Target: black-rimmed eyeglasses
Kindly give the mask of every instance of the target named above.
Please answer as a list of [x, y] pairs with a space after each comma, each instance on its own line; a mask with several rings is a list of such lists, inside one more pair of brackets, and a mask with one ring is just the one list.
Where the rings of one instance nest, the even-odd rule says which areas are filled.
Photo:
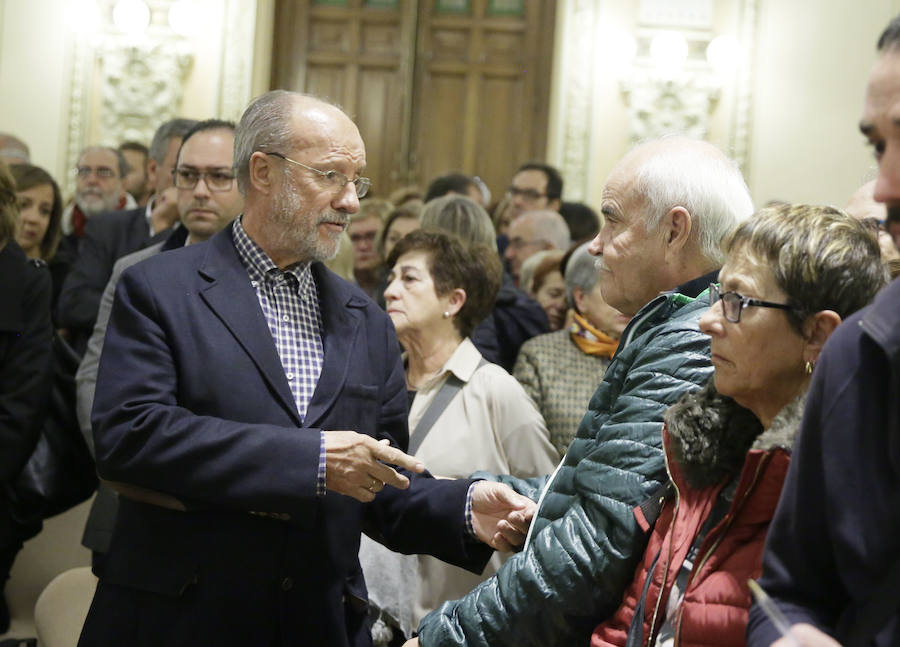
[[352, 182], [355, 186], [357, 198], [362, 198], [366, 195], [371, 185], [371, 179], [364, 177], [359, 177], [352, 180], [344, 174], [336, 170], [323, 171], [306, 165], [277, 152], [264, 152], [265, 154], [275, 156], [319, 175], [336, 191], [344, 190], [348, 182]]
[[234, 176], [233, 172], [222, 170], [201, 171], [190, 168], [179, 167], [172, 170], [175, 187], [179, 189], [190, 190], [196, 187], [201, 178], [204, 179], [209, 190], [213, 192], [222, 192], [230, 190], [233, 186]]
[[741, 313], [743, 309], [749, 306], [773, 308], [788, 310], [795, 310], [791, 305], [771, 302], [744, 296], [734, 291], [724, 292], [720, 292], [719, 284], [711, 283], [709, 287], [709, 300], [711, 308], [716, 302], [721, 301], [724, 316], [727, 321], [734, 323], [739, 323], [741, 318]]

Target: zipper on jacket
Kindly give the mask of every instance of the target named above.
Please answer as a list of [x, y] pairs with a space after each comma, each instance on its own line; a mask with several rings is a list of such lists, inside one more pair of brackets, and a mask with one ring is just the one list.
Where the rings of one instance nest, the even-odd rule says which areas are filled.
[[[685, 585], [682, 603], [679, 607], [677, 620], [674, 635], [673, 645], [680, 645], [680, 633], [684, 606], [683, 602], [692, 583], [696, 576], [718, 547], [732, 524], [740, 509], [735, 509], [733, 513], [727, 513], [724, 521], [725, 525], [722, 528], [716, 540], [700, 561], [694, 567]], [[767, 453], [757, 466], [753, 479], [741, 499], [741, 509], [745, 505], [747, 500], [751, 495], [759, 480], [761, 473], [771, 460], [771, 454]]]
[[[646, 647], [650, 647], [654, 637], [656, 622], [659, 609], [662, 598], [661, 592], [666, 583], [673, 547], [673, 537], [669, 536], [669, 548], [664, 567], [663, 576], [659, 594], [658, 594], [646, 643]], [[670, 470], [668, 452], [664, 450], [664, 462], [668, 478], [673, 485], [676, 493], [675, 503], [675, 507], [669, 529], [668, 535], [677, 521], [678, 514], [680, 506], [680, 491], [678, 486], [673, 478]], [[648, 573], [646, 577], [652, 577], [654, 573]]]

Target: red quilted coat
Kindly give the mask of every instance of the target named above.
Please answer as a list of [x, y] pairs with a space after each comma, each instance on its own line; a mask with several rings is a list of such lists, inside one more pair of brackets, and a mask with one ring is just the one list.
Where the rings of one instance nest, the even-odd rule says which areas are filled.
[[[730, 504], [724, 518], [711, 528], [703, 541], [685, 586], [682, 603], [674, 610], [671, 621], [675, 634], [675, 646], [716, 646], [745, 645], [745, 631], [751, 598], [746, 581], [761, 576], [761, 559], [767, 531], [777, 505], [790, 460], [790, 450], [802, 413], [802, 398], [798, 398], [781, 411], [765, 432], [751, 413], [716, 392], [711, 385], [687, 397], [669, 411], [663, 433], [668, 472], [676, 491], [663, 505], [642, 560], [617, 612], [596, 628], [592, 636], [591, 647], [625, 646], [628, 631], [653, 561], [657, 560], [644, 603], [642, 645], [653, 645], [666, 616], [670, 593], [688, 552], [723, 489]], [[638, 522], [649, 529], [642, 513], [636, 508]]]

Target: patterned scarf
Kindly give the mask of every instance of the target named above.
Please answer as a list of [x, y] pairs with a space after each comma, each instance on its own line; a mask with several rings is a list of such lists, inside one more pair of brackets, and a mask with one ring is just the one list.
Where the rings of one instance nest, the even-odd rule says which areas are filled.
[[582, 352], [589, 355], [597, 355], [612, 358], [618, 346], [618, 341], [595, 328], [579, 313], [575, 312], [569, 330], [572, 339]]

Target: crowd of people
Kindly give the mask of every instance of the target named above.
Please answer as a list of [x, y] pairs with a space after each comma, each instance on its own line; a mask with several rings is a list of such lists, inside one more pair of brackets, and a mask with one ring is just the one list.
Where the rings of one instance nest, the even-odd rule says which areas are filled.
[[[900, 16], [880, 37], [860, 125], [879, 165], [878, 176], [837, 207], [777, 202], [756, 210], [739, 167], [714, 145], [676, 134], [641, 143], [625, 154], [605, 180], [599, 211], [563, 200], [564, 177], [546, 162], [525, 161], [497, 201], [479, 178], [455, 172], [386, 195], [364, 177], [365, 147], [356, 125], [338, 106], [312, 96], [275, 89], [253, 100], [239, 121], [174, 119], [159, 126], [151, 142], [85, 147], [74, 170], [75, 194], [67, 204], [53, 175], [30, 163], [26, 144], [0, 133], [0, 479], [0, 575], [5, 582], [21, 545], [41, 528], [16, 499], [14, 485], [44, 431], [61, 346], [79, 358], [71, 409], [101, 479], [83, 535], [99, 584], [81, 634], [80, 645], [547, 645], [892, 645], [900, 634], [897, 551], [900, 400], [898, 249], [900, 235]], [[772, 601], [753, 602], [750, 580], [757, 580]], [[9, 612], [0, 597], [0, 634], [9, 627]]]

